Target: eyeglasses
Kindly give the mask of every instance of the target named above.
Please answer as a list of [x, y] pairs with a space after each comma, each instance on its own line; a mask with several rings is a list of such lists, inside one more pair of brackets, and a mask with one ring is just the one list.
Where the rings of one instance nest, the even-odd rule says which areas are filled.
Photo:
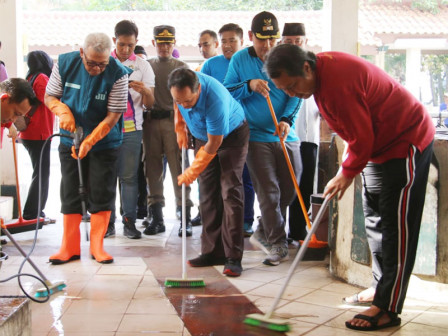
[[85, 59], [86, 65], [91, 68], [97, 67], [102, 70], [106, 68], [109, 63], [108, 62], [104, 63], [101, 63], [90, 61], [87, 57], [85, 53], [83, 55]]

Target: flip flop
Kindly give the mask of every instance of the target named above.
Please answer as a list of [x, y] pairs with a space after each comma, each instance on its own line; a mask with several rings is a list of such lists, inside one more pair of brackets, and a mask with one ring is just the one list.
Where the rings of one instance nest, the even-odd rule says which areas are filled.
[[[381, 310], [379, 313], [374, 316], [369, 316], [361, 314], [354, 315], [354, 318], [364, 320], [370, 323], [370, 326], [359, 326], [353, 325], [349, 322], [345, 322], [346, 327], [350, 329], [362, 331], [374, 331], [386, 328], [397, 326], [401, 324], [401, 318], [397, 317], [396, 313], [389, 312]], [[378, 325], [379, 320], [385, 313], [390, 317], [390, 321], [381, 325]]]
[[354, 295], [343, 298], [342, 300], [344, 303], [345, 304], [353, 306], [368, 306], [372, 305], [373, 301], [371, 300], [365, 301], [361, 301], [359, 298], [359, 293], [354, 294]]

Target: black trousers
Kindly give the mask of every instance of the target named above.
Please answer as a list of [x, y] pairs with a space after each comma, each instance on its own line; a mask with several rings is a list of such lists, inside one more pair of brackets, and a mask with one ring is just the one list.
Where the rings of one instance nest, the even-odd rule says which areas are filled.
[[[119, 148], [115, 148], [97, 151], [91, 151], [81, 161], [83, 180], [87, 195], [87, 210], [93, 214], [102, 211], [108, 211], [113, 209], [116, 195], [117, 171], [117, 161]], [[61, 187], [60, 191], [61, 197], [61, 212], [64, 214], [82, 214], [82, 208], [81, 197], [79, 193], [79, 177], [77, 161], [71, 157], [71, 148], [61, 144], [59, 146], [59, 154], [61, 165]]]
[[[313, 192], [316, 163], [318, 146], [316, 144], [309, 142], [301, 142], [300, 147], [302, 162], [302, 174], [300, 180], [299, 186], [305, 206], [307, 210], [310, 208], [310, 197]], [[296, 196], [289, 207], [289, 232], [288, 237], [297, 241], [305, 239], [307, 232], [306, 228], [307, 224], [299, 201]]]
[[50, 166], [50, 158], [51, 142], [48, 142], [44, 149], [45, 140], [26, 140], [22, 139], [21, 141], [28, 152], [29, 153], [33, 169], [32, 178], [26, 201], [23, 210], [23, 219], [32, 219], [37, 218], [39, 195], [39, 164], [41, 152], [42, 152], [41, 178], [40, 201], [41, 213], [38, 215], [44, 217], [45, 215], [43, 211], [46, 205], [48, 197], [49, 184]]
[[[201, 238], [201, 254], [212, 254], [217, 257], [226, 257], [241, 260], [243, 255], [244, 243], [243, 227], [244, 213], [244, 195], [242, 175], [248, 149], [249, 129], [247, 122], [242, 125], [226, 137], [217, 152], [216, 156], [199, 176], [200, 202], [200, 209], [203, 226]], [[206, 142], [196, 139], [195, 144], [195, 154]]]
[[[364, 194], [372, 190], [371, 197], [364, 198], [364, 208], [367, 218], [373, 216], [375, 221], [380, 223], [380, 227], [375, 229], [382, 234], [369, 232], [369, 244], [381, 270], [382, 274], [378, 281], [373, 304], [381, 309], [397, 313], [401, 313], [407, 290], [411, 273], [414, 265], [425, 198], [428, 175], [434, 144], [430, 144], [423, 152], [419, 152], [415, 146], [410, 146], [407, 157], [403, 159], [393, 159], [381, 164], [371, 165], [367, 168], [368, 173], [364, 181], [365, 185]], [[379, 190], [379, 195], [375, 193]]]

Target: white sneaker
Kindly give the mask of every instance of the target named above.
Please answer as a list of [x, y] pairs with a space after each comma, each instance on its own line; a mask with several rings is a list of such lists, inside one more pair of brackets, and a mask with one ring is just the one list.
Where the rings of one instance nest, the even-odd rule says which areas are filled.
[[285, 246], [281, 246], [275, 245], [277, 246], [272, 246], [267, 258], [263, 261], [263, 264], [271, 266], [276, 266], [280, 264], [280, 262], [289, 260], [289, 252], [287, 247]]

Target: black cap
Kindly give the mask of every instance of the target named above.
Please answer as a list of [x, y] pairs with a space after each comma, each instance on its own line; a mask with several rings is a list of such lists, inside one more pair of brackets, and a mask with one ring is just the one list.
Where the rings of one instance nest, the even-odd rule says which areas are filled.
[[142, 54], [147, 55], [147, 54], [143, 46], [140, 45], [136, 45], [134, 51], [135, 54]]
[[251, 30], [255, 36], [260, 39], [280, 38], [280, 33], [277, 19], [273, 14], [269, 12], [264, 11], [259, 13], [253, 18], [251, 26]]
[[306, 36], [305, 25], [302, 23], [285, 23], [282, 34], [282, 36]]
[[154, 27], [153, 32], [154, 38], [157, 43], [175, 43], [175, 29], [173, 26], [165, 25], [162, 25]]

